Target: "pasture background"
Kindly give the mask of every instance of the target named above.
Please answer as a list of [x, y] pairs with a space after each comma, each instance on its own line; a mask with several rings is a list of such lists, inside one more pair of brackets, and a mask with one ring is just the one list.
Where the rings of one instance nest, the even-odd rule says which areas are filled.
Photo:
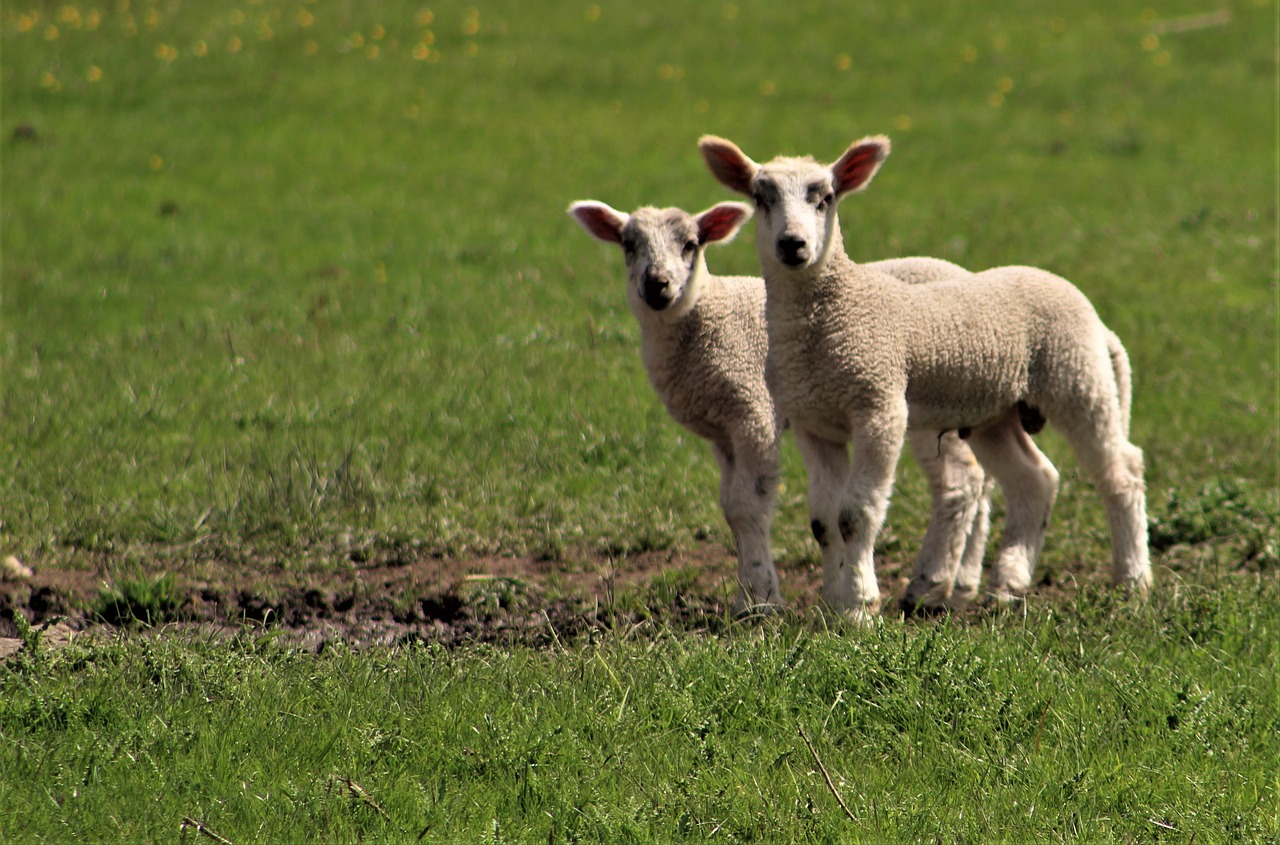
[[[854, 754], [841, 768], [895, 809], [861, 835], [1073, 835], [1062, 814], [1042, 828], [1023, 809], [1047, 789], [1096, 836], [1274, 836], [1275, 622], [1250, 607], [1277, 603], [1276, 11], [1272, 3], [984, 3], [980, 11], [957, 4], [243, 2], [229, 5], [115, 0], [104, 4], [7, 2], [2, 12], [0, 554], [110, 582], [162, 573], [195, 583], [214, 565], [285, 579], [326, 578], [379, 555], [439, 559], [465, 573], [482, 557], [534, 561], [546, 576], [626, 567], [636, 552], [711, 557], [717, 595], [728, 594], [732, 568], [708, 450], [669, 421], [645, 381], [616, 253], [587, 239], [563, 212], [572, 199], [703, 208], [725, 197], [693, 146], [704, 131], [728, 136], [761, 161], [783, 151], [832, 159], [861, 134], [889, 133], [895, 150], [869, 190], [841, 205], [847, 246], [856, 259], [928, 253], [974, 267], [1035, 263], [1075, 280], [1126, 344], [1136, 373], [1134, 440], [1146, 450], [1159, 595], [1133, 622], [1090, 585], [1105, 577], [1108, 539], [1096, 496], [1056, 437], [1043, 438], [1064, 479], [1041, 570], [1058, 587], [1022, 638], [1018, 620], [940, 627], [934, 637], [995, 666], [1055, 652], [1048, 618], [1067, 613], [1080, 637], [1108, 643], [1053, 676], [985, 679], [1024, 693], [1054, 759], [1015, 762], [1008, 801], [974, 820], [972, 796], [947, 791], [947, 808], [968, 808], [970, 823], [910, 811], [964, 769], [930, 768], [937, 755]], [[193, 795], [222, 795], [245, 772], [216, 767], [202, 729], [221, 736], [244, 725], [196, 726], [193, 711], [165, 712], [171, 661], [235, 675], [226, 700], [254, 701], [277, 672], [293, 702], [331, 671], [376, 680], [378, 660], [457, 679], [459, 701], [489, 700], [468, 685], [467, 658], [417, 652], [307, 664], [291, 653], [162, 644], [94, 646], [5, 668], [5, 772], [70, 771], [40, 816], [22, 812], [33, 784], [7, 774], [0, 797], [0, 834], [53, 835], [48, 818], [90, 837], [112, 831], [110, 793], [134, 795], [148, 838], [198, 812], [237, 842], [282, 822], [272, 801], [201, 805]], [[459, 782], [510, 797], [509, 770], [453, 734], [447, 741], [416, 735], [375, 755], [335, 759], [303, 740], [275, 766], [296, 768], [306, 831], [381, 831], [379, 813], [338, 822], [325, 803], [357, 795], [340, 778], [393, 790], [397, 780], [373, 760], [442, 773], [439, 748], [472, 748], [477, 768], [403, 801], [408, 819], [441, 807], [436, 835], [563, 837], [537, 800], [474, 802]], [[785, 628], [717, 646], [658, 637], [649, 645], [504, 657], [566, 699], [622, 713], [664, 684], [686, 689], [740, 661], [765, 663], [788, 637], [816, 638], [819, 665], [857, 675], [859, 649], [882, 638], [890, 665], [917, 653], [920, 633], [847, 632], [848, 666], [836, 638]], [[703, 792], [678, 752], [661, 763], [604, 757], [624, 772], [600, 797], [604, 832], [638, 840], [710, 835], [672, 811], [689, 797], [752, 791], [747, 817], [781, 794], [740, 766], [703, 758], [726, 781]], [[806, 527], [803, 471], [790, 445], [775, 535], [785, 592], [802, 607], [813, 598], [796, 588], [819, 561]], [[928, 496], [908, 459], [879, 547], [890, 592], [923, 533]], [[1200, 780], [1201, 761], [1161, 761], [1172, 703], [1203, 700], [1242, 719], [1204, 722], [1203, 746], [1235, 749]], [[841, 838], [843, 820], [809, 767], [803, 799], [825, 810], [734, 827], [736, 838]], [[1055, 732], [1040, 685], [1078, 691], [1144, 726], [1112, 746], [1095, 720]], [[386, 710], [421, 708], [436, 692], [413, 687], [301, 720], [346, 719], [354, 734], [387, 733]], [[874, 697], [761, 683], [780, 709], [813, 728], [815, 707], [878, 713]], [[759, 748], [760, 725], [728, 719], [729, 759], [804, 766], [804, 746]], [[130, 762], [152, 719], [179, 726], [180, 740], [152, 755], [167, 783], [141, 782]], [[673, 677], [641, 675], [617, 701], [587, 698], [588, 666], [609, 674], [650, 659]], [[699, 730], [719, 692], [645, 733], [658, 755]], [[755, 272], [751, 236], [708, 255], [717, 271]], [[527, 749], [554, 728], [535, 715], [493, 747]], [[1112, 767], [1135, 804], [1119, 807], [1086, 782]], [[996, 741], [1009, 709], [959, 710], [981, 714], [974, 736]], [[826, 754], [861, 748], [857, 726], [817, 738]], [[643, 825], [620, 794], [659, 780]], [[1143, 807], [1137, 771], [1178, 821]], [[102, 706], [120, 683], [140, 701], [138, 711]], [[936, 735], [910, 719], [893, 735], [910, 745]], [[946, 660], [935, 667], [945, 689], [966, 687]], [[921, 779], [914, 792], [891, 787], [904, 765]], [[80, 790], [97, 800], [73, 813], [66, 797]], [[1137, 639], [1131, 648], [1105, 634], [1116, 624]], [[1147, 686], [1116, 684], [1141, 664]], [[523, 691], [512, 706], [537, 709], [538, 692]], [[577, 732], [588, 748], [604, 727]]]

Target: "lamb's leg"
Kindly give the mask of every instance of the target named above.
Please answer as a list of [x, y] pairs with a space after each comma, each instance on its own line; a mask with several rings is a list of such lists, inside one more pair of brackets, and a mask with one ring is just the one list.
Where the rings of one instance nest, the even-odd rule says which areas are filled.
[[991, 575], [991, 591], [998, 601], [1010, 601], [1029, 590], [1036, 560], [1042, 548], [1058, 485], [1058, 473], [1049, 460], [1038, 449], [1023, 429], [1017, 411], [1012, 411], [998, 422], [972, 433], [967, 442], [985, 470], [997, 479], [1004, 494], [1006, 510], [1006, 522], [1003, 540]]
[[878, 613], [880, 597], [873, 560], [874, 541], [884, 521], [896, 467], [905, 435], [906, 407], [899, 413], [855, 421], [850, 430], [855, 452], [852, 472], [845, 448], [797, 430], [797, 441], [810, 476], [810, 509], [814, 534], [823, 549], [824, 565], [823, 601], [831, 611], [864, 622]]
[[920, 608], [931, 610], [962, 606], [975, 597], [980, 576], [989, 516], [985, 474], [968, 447], [955, 432], [942, 433], [922, 430], [909, 433], [912, 451], [928, 481], [932, 500], [930, 520], [909, 585], [900, 603], [901, 608], [908, 613]]
[[733, 606], [734, 613], [739, 616], [765, 609], [776, 609], [783, 606], [778, 576], [772, 560], [770, 532], [778, 479], [778, 460], [776, 444], [763, 451], [748, 441], [729, 448], [715, 445], [713, 449], [721, 468], [720, 502], [726, 519], [733, 533], [738, 557], [737, 575], [739, 590]]
[[983, 564], [990, 527], [990, 501], [994, 482], [984, 475], [978, 496], [977, 506], [963, 554], [949, 606], [953, 609], [960, 609], [976, 598], [979, 592]]
[[854, 572], [848, 561], [844, 540], [838, 527], [840, 507], [849, 478], [849, 459], [846, 445], [827, 441], [795, 426], [794, 432], [797, 445], [805, 464], [808, 477], [808, 499], [812, 533], [821, 550], [823, 558], [823, 577], [822, 600], [827, 608], [837, 614], [847, 613], [855, 604]]
[[1107, 409], [1096, 409], [1076, 417], [1080, 424], [1059, 426], [1076, 453], [1082, 465], [1099, 489], [1110, 526], [1112, 550], [1112, 573], [1114, 582], [1141, 595], [1148, 593], [1152, 583], [1149, 555], [1145, 495], [1143, 452], [1123, 435], [1124, 413], [1113, 407], [1109, 413]]

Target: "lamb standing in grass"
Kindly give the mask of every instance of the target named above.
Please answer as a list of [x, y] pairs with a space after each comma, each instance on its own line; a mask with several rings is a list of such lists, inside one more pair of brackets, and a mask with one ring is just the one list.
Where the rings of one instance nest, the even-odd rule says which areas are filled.
[[[651, 381], [673, 418], [710, 442], [721, 469], [720, 502], [735, 539], [739, 559], [737, 613], [759, 606], [781, 606], [782, 600], [770, 550], [769, 536], [778, 477], [779, 422], [763, 376], [767, 347], [763, 279], [713, 276], [705, 267], [705, 245], [730, 239], [751, 214], [749, 206], [728, 202], [695, 216], [678, 209], [641, 208], [629, 216], [601, 203], [588, 201], [571, 204], [569, 212], [593, 237], [623, 246], [628, 266], [628, 304], [641, 326], [643, 358]], [[951, 433], [941, 438], [934, 432], [921, 432], [912, 444], [930, 482], [935, 508], [921, 556], [947, 556], [934, 567], [959, 572], [959, 593], [975, 592], [987, 533], [989, 507], [983, 473], [967, 447]], [[966, 273], [962, 267], [936, 259], [894, 259], [873, 265], [911, 282], [926, 282]]]
[[[1113, 580], [1142, 594], [1151, 586], [1141, 451], [1128, 440], [1128, 358], [1083, 294], [1068, 282], [1036, 267], [1006, 267], [927, 285], [907, 285], [853, 262], [845, 253], [837, 215], [838, 201], [869, 183], [890, 150], [887, 137], [872, 137], [856, 142], [830, 167], [809, 158], [781, 157], [759, 166], [729, 141], [707, 135], [699, 146], [712, 173], [727, 187], [754, 198], [758, 211], [757, 246], [767, 289], [769, 385], [780, 412], [790, 421], [808, 471], [812, 529], [824, 556], [824, 602], [836, 612], [863, 619], [877, 610], [880, 598], [872, 557], [873, 542], [884, 519], [906, 429], [957, 431], [1005, 492], [1007, 526], [990, 585], [997, 598], [1013, 598], [1028, 590], [1057, 489], [1057, 472], [1027, 436], [1047, 419], [1060, 429], [1099, 488], [1112, 533]], [[904, 607], [938, 601], [954, 584], [955, 572], [916, 571], [904, 599]], [[853, 443], [852, 468], [845, 444]]]

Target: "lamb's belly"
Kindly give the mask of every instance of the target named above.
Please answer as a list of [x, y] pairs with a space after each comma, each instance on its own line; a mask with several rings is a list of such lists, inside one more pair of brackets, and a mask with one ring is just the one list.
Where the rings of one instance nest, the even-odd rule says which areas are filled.
[[984, 404], [957, 403], [956, 405], [944, 406], [913, 402], [908, 404], [908, 425], [910, 429], [942, 431], [979, 428], [996, 420], [1015, 403], [1011, 399], [1008, 403]]

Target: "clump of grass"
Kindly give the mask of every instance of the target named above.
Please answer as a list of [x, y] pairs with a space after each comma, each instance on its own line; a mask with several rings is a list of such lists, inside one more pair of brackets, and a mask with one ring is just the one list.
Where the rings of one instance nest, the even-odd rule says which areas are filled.
[[103, 585], [93, 612], [95, 617], [108, 624], [122, 626], [137, 624], [156, 626], [175, 619], [183, 603], [177, 589], [176, 577], [170, 572], [154, 576], [139, 575], [122, 578], [114, 583]]
[[1274, 492], [1267, 492], [1248, 482], [1228, 477], [1206, 482], [1192, 496], [1174, 488], [1167, 493], [1164, 511], [1151, 519], [1150, 543], [1154, 550], [1165, 551], [1180, 546], [1199, 546], [1211, 543], [1221, 549], [1230, 548], [1235, 554], [1229, 555], [1241, 562], [1254, 564], [1262, 569], [1275, 568], [1280, 562], [1280, 527], [1277, 523], [1277, 510]]

